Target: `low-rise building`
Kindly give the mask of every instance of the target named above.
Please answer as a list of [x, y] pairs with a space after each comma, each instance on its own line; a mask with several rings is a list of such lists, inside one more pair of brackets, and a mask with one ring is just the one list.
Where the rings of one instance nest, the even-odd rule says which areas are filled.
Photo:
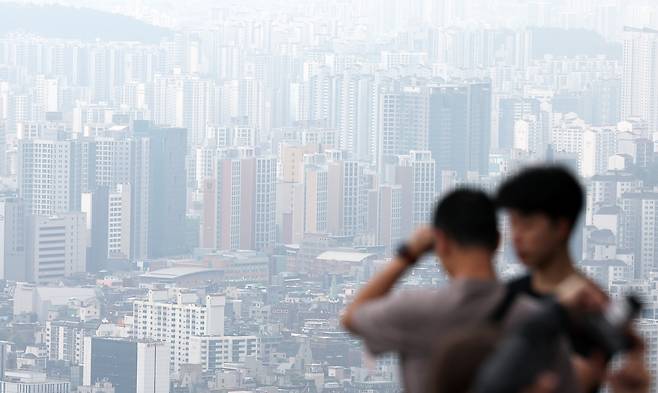
[[6, 370], [4, 380], [0, 381], [0, 392], [7, 393], [41, 393], [45, 392], [52, 393], [70, 393], [70, 383], [66, 381], [47, 378], [46, 373], [42, 372], [15, 370]]
[[194, 336], [190, 338], [190, 352], [189, 361], [193, 364], [201, 364], [205, 371], [212, 371], [217, 369], [227, 363], [244, 363], [248, 357], [259, 357], [260, 339], [255, 336]]

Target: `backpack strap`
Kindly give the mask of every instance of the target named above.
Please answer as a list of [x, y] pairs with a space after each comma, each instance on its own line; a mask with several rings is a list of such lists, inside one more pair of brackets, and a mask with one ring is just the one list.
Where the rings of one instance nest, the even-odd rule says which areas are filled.
[[496, 306], [489, 315], [487, 319], [490, 323], [496, 324], [501, 323], [506, 316], [509, 310], [516, 299], [517, 291], [512, 290], [506, 286], [504, 286], [504, 295], [500, 302]]

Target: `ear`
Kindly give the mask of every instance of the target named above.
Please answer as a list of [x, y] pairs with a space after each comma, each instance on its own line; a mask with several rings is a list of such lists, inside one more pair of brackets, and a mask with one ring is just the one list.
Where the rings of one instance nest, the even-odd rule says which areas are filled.
[[567, 241], [569, 240], [572, 230], [572, 228], [574, 224], [567, 219], [563, 218], [557, 220], [556, 224], [556, 229], [559, 236], [562, 240]]
[[438, 256], [444, 256], [449, 253], [451, 248], [449, 240], [443, 231], [437, 228], [435, 231], [436, 236], [435, 247], [435, 251]]

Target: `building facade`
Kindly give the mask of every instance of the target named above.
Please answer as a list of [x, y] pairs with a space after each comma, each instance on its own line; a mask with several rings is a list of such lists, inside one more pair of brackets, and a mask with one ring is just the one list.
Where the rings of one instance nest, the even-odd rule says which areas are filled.
[[167, 292], [151, 290], [147, 299], [133, 302], [134, 330], [134, 338], [140, 340], [146, 339], [166, 342], [171, 349], [170, 358], [171, 370], [176, 373], [180, 366], [190, 362], [190, 340], [192, 336], [222, 336], [224, 332], [224, 318], [225, 298], [221, 295], [207, 295], [202, 304], [195, 293], [180, 291], [175, 295], [175, 299], [171, 299]]

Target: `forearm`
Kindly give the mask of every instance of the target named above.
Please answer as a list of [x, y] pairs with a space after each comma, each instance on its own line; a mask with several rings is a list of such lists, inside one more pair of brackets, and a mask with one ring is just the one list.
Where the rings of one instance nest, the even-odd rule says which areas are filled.
[[408, 268], [410, 264], [397, 257], [381, 271], [376, 274], [358, 293], [356, 297], [350, 305], [346, 308], [342, 317], [342, 323], [345, 328], [352, 331], [352, 322], [355, 311], [359, 306], [365, 303], [382, 297], [389, 293], [396, 283], [404, 274]]

